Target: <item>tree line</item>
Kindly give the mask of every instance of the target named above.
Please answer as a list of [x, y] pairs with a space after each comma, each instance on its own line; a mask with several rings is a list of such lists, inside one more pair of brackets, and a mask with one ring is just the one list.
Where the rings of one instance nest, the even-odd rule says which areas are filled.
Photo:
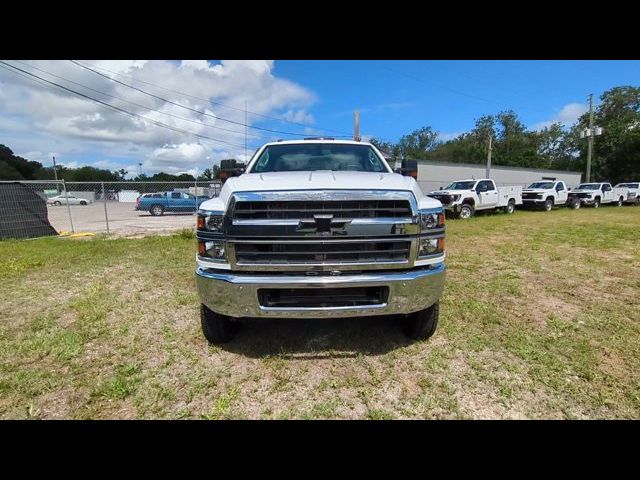
[[[437, 132], [428, 125], [401, 137], [397, 143], [386, 142], [375, 138], [370, 141], [396, 158], [464, 163], [486, 163], [489, 137], [492, 137], [492, 164], [508, 166], [581, 171], [585, 170], [587, 151], [587, 140], [581, 137], [581, 132], [590, 125], [588, 112], [580, 116], [576, 123], [568, 127], [556, 122], [539, 130], [528, 130], [513, 110], [507, 110], [494, 115], [484, 115], [477, 119], [473, 129], [447, 141], [439, 141]], [[603, 127], [603, 134], [595, 138], [592, 160], [592, 179], [615, 182], [640, 180], [640, 87], [622, 86], [610, 89], [601, 95], [599, 104], [594, 110], [594, 125]]]
[[[45, 167], [40, 162], [28, 160], [15, 154], [9, 147], [0, 144], [0, 180], [54, 180], [57, 173], [57, 179], [72, 182], [86, 182], [101, 181], [105, 182], [126, 181], [196, 181], [195, 176], [185, 173], [177, 175], [161, 172], [151, 175], [141, 174], [129, 180], [125, 177], [130, 173], [124, 169], [112, 171], [89, 166], [85, 166], [77, 168], [68, 168], [62, 165], [57, 165], [55, 173], [52, 166]], [[213, 167], [205, 169], [198, 177], [198, 181], [207, 181], [219, 178], [220, 168], [215, 164]]]

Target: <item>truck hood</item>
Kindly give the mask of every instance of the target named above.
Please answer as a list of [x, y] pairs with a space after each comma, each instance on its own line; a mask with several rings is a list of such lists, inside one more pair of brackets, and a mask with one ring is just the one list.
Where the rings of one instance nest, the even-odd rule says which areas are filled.
[[234, 191], [294, 190], [307, 189], [311, 190], [336, 189], [356, 189], [411, 190], [412, 178], [393, 173], [385, 173], [342, 171], [302, 171], [300, 172], [278, 172], [245, 174], [228, 180]]
[[553, 190], [551, 189], [532, 188], [526, 188], [521, 191], [524, 193], [543, 193]]
[[593, 194], [599, 191], [599, 190], [580, 189], [574, 189], [569, 192], [570, 193], [588, 193]]
[[[215, 199], [219, 209], [224, 204], [225, 209], [232, 194], [237, 192], [308, 190], [395, 190], [412, 192], [418, 201], [421, 208], [436, 208], [441, 206], [440, 202], [424, 196], [418, 184], [413, 178], [393, 173], [386, 173], [343, 171], [301, 171], [299, 172], [277, 172], [244, 174], [238, 177], [231, 177], [225, 183], [218, 198], [210, 200], [212, 209]], [[202, 209], [210, 206], [203, 204]]]
[[429, 195], [439, 195], [437, 194], [444, 195], [458, 195], [458, 194], [462, 195], [466, 194], [470, 192], [470, 190], [439, 190], [431, 192], [430, 191]]

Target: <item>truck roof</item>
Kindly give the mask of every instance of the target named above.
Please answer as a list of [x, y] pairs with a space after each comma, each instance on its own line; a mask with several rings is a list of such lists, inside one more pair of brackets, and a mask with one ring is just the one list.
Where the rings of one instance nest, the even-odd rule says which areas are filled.
[[264, 147], [274, 145], [298, 144], [317, 143], [340, 144], [366, 145], [373, 146], [370, 142], [359, 141], [349, 140], [345, 140], [329, 138], [308, 138], [310, 139], [288, 140], [276, 141], [272, 142], [268, 142], [263, 145]]

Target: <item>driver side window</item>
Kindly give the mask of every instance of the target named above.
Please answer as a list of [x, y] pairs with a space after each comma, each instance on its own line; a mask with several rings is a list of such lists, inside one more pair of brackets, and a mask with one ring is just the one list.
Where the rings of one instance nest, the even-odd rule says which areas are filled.
[[560, 182], [556, 184], [556, 191], [559, 192], [564, 191], [565, 189], [564, 183]]
[[488, 181], [483, 181], [478, 183], [478, 190], [483, 191], [493, 191], [494, 189], [492, 182]]

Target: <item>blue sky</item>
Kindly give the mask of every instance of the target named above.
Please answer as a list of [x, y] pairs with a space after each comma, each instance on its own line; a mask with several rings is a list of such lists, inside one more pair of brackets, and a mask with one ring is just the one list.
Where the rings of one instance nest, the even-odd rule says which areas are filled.
[[537, 129], [558, 120], [568, 126], [587, 108], [587, 95], [593, 92], [595, 100], [606, 90], [617, 85], [639, 85], [640, 61], [199, 61], [83, 61], [92, 71], [67, 61], [27, 61], [8, 61], [11, 65], [148, 119], [133, 118], [31, 77], [0, 69], [0, 141], [22, 156], [49, 164], [53, 155], [66, 166], [92, 165], [111, 169], [124, 168], [136, 174], [140, 162], [145, 173], [164, 171], [175, 173], [200, 171], [226, 157], [244, 158], [244, 106], [247, 101], [249, 131], [248, 154], [265, 141], [313, 134], [324, 128], [353, 133], [353, 110], [361, 110], [361, 134], [396, 141], [400, 136], [423, 126], [431, 126], [446, 140], [472, 128], [477, 117], [512, 108], [529, 128]]
[[276, 63], [275, 73], [305, 85], [318, 94], [319, 102], [312, 110], [318, 125], [334, 125], [339, 129], [352, 129], [352, 116], [342, 115], [357, 108], [372, 110], [363, 112], [361, 116], [362, 131], [394, 140], [413, 129], [429, 125], [439, 132], [452, 134], [462, 132], [473, 127], [475, 119], [484, 114], [491, 114], [509, 108], [514, 110], [528, 127], [554, 119], [567, 104], [578, 103], [587, 104], [587, 95], [592, 92], [595, 98], [611, 87], [628, 84], [637, 85], [640, 79], [640, 62], [635, 61], [283, 61]]

